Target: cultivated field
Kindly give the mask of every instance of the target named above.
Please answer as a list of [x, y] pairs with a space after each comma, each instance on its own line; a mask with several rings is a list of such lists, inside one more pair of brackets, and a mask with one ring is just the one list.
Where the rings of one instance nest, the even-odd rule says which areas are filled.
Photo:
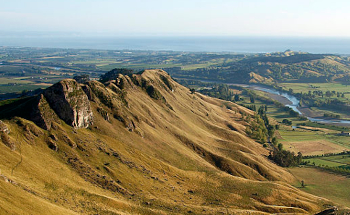
[[320, 155], [330, 153], [339, 153], [345, 150], [350, 150], [350, 146], [349, 141], [350, 141], [350, 137], [345, 137], [337, 136], [333, 134], [329, 134], [322, 131], [310, 131], [299, 129], [293, 130], [280, 130], [279, 132], [281, 137], [282, 138], [278, 140], [283, 144], [285, 149], [292, 151], [296, 153], [300, 151], [304, 155]]

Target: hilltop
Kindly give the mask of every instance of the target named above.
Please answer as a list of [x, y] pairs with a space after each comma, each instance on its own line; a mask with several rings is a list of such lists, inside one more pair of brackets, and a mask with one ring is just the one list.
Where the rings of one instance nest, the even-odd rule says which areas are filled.
[[183, 78], [192, 78], [231, 83], [259, 83], [271, 85], [282, 82], [314, 83], [319, 82], [319, 83], [332, 82], [349, 83], [350, 78], [349, 74], [350, 70], [350, 64], [349, 57], [330, 54], [314, 54], [302, 52], [288, 51], [283, 52], [269, 53], [264, 54], [248, 55], [240, 57], [236, 60], [207, 68], [200, 68], [192, 70], [182, 70], [171, 68], [168, 70], [174, 77]]
[[247, 137], [245, 130], [249, 124], [242, 119], [242, 115], [254, 115], [252, 111], [233, 103], [209, 97], [193, 92], [176, 82], [163, 70], [147, 70], [137, 74], [120, 74], [104, 82], [92, 81], [80, 84], [73, 79], [65, 79], [46, 89], [42, 94], [8, 102], [0, 107], [1, 119], [0, 170], [0, 209], [6, 213], [21, 214], [31, 213], [38, 214], [179, 214], [192, 213], [196, 214], [243, 213], [256, 214], [279, 213], [312, 213], [321, 211], [330, 201], [303, 192], [289, 185], [295, 179], [291, 174], [267, 159], [268, 152], [262, 145]]

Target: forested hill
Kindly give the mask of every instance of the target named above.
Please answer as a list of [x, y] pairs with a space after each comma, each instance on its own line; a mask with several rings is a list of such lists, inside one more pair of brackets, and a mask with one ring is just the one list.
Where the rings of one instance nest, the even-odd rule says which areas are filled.
[[350, 58], [348, 57], [329, 54], [313, 54], [302, 52], [285, 51], [285, 52], [269, 53], [265, 54], [249, 55], [233, 61], [224, 63], [220, 65], [203, 68], [199, 68], [192, 70], [183, 70], [180, 68], [173, 68], [167, 69], [174, 77], [181, 78], [194, 78], [205, 79], [215, 81], [220, 81], [238, 83], [259, 83], [272, 84], [275, 82], [330, 82], [335, 81], [344, 83], [346, 82], [350, 82], [349, 74], [350, 70]]

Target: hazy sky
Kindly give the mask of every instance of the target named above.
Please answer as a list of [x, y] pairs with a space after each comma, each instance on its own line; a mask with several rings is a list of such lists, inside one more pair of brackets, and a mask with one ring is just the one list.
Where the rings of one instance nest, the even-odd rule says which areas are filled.
[[344, 0], [219, 0], [45, 0], [0, 0], [0, 31], [5, 32], [29, 31], [52, 32], [76, 32], [84, 34], [97, 34], [119, 36], [131, 35], [148, 36], [154, 35], [159, 36], [196, 36], [200, 35], [209, 36], [329, 36], [350, 37], [350, 0]]

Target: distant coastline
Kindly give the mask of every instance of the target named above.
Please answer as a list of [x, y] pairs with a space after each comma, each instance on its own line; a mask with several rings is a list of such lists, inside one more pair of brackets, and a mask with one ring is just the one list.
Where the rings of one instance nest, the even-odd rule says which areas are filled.
[[291, 37], [100, 37], [66, 36], [22, 36], [0, 35], [0, 46], [40, 47], [51, 48], [103, 49], [106, 50], [135, 50], [174, 51], [197, 52], [224, 52], [247, 53], [255, 53], [282, 52], [288, 49], [295, 51], [300, 51], [314, 53], [343, 54], [350, 54], [350, 38], [333, 38]]

